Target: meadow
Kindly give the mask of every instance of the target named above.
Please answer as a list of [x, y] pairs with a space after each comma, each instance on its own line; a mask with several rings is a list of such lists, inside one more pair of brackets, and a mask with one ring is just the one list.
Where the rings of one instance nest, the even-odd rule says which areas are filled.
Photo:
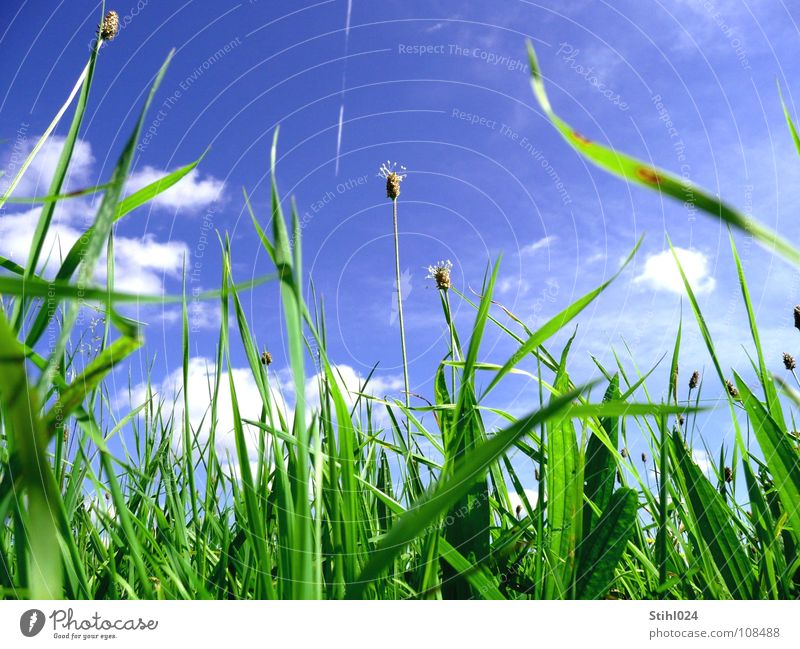
[[[92, 80], [101, 47], [115, 35], [113, 16], [106, 19], [75, 88], [0, 200], [42, 206], [28, 259], [0, 259], [0, 432], [0, 592], [5, 599], [168, 599], [794, 599], [800, 595], [800, 440], [793, 427], [800, 392], [768, 371], [735, 238], [744, 233], [796, 265], [800, 251], [758, 222], [687, 181], [586, 138], [559, 117], [551, 106], [532, 46], [528, 51], [532, 90], [539, 107], [568, 144], [593, 163], [641, 188], [677, 199], [728, 225], [747, 321], [737, 322], [753, 363], [746, 377], [731, 371], [717, 355], [700, 302], [681, 269], [692, 317], [681, 323], [663, 363], [632, 372], [622, 358], [614, 366], [597, 365], [596, 381], [576, 384], [570, 376], [570, 342], [556, 350], [551, 341], [580, 321], [581, 313], [607, 290], [637, 252], [638, 244], [616, 274], [535, 329], [493, 300], [500, 262], [489, 266], [476, 296], [453, 289], [446, 261], [431, 266], [449, 336], [431, 395], [401, 393], [378, 398], [366, 388], [348, 387], [327, 352], [325, 311], [303, 269], [301, 226], [293, 207], [283, 204], [278, 188], [277, 131], [271, 151], [271, 206], [267, 214], [256, 214], [246, 191], [242, 197], [273, 270], [253, 281], [237, 281], [228, 237], [218, 233], [223, 270], [218, 288], [195, 297], [220, 304], [221, 321], [209, 387], [210, 405], [199, 427], [189, 420], [191, 390], [183, 389], [175, 401], [157, 391], [157, 376], [121, 418], [113, 415], [110, 374], [146, 349], [141, 324], [122, 314], [126, 305], [174, 302], [182, 311], [183, 388], [189, 385], [190, 335], [187, 294], [148, 296], [117, 291], [114, 284], [114, 225], [186, 177], [200, 159], [129, 195], [124, 190], [145, 119], [171, 58], [158, 72], [132, 132], [107, 183], [64, 195], [64, 182], [91, 97]], [[241, 296], [266, 281], [279, 285], [293, 396], [291, 407], [276, 395], [271, 355], [257, 346], [258, 324], [247, 319]], [[92, 224], [62, 259], [54, 277], [42, 275], [46, 239], [57, 204], [92, 194], [99, 205]], [[708, 472], [693, 457], [704, 412], [703, 391], [723, 389], [736, 439]], [[72, 114], [61, 156], [47, 196], [12, 197], [16, 183], [64, 114]], [[537, 386], [522, 417], [487, 406], [489, 395], [513, 375], [524, 375]], [[259, 419], [244, 418], [230, 369], [232, 350], [243, 351], [261, 400]], [[683, 327], [698, 327], [713, 363], [706, 377], [678, 365]], [[403, 170], [384, 167], [387, 194], [386, 215], [394, 215], [398, 288]], [[214, 444], [222, 406], [231, 408], [236, 453], [233, 470]], [[481, 345], [489, 328], [500, 330], [517, 348], [503, 364], [487, 363]], [[98, 344], [89, 358], [76, 352], [87, 331], [84, 312], [101, 316]], [[458, 329], [451, 315], [456, 301], [474, 312], [472, 327]], [[627, 439], [645, 439], [650, 452], [631, 457]], [[318, 399], [312, 408], [307, 379], [318, 376]], [[399, 347], [407, 367], [401, 303]], [[649, 390], [647, 381], [668, 382], [668, 391]], [[788, 129], [800, 152], [800, 140], [787, 111]], [[795, 360], [786, 356], [787, 376], [794, 375]]]

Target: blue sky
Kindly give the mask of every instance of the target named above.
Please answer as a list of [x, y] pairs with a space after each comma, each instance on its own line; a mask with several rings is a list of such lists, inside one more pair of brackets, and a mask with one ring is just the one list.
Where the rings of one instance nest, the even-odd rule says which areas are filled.
[[[424, 268], [439, 259], [452, 259], [456, 288], [478, 290], [488, 263], [503, 255], [497, 299], [529, 323], [539, 324], [614, 273], [642, 233], [646, 239], [633, 264], [581, 318], [572, 356], [576, 379], [594, 376], [590, 353], [607, 363], [626, 341], [643, 371], [673, 347], [682, 298], [664, 234], [681, 249], [725, 366], [747, 371], [747, 330], [725, 229], [708, 217], [612, 178], [584, 161], [563, 142], [537, 107], [529, 86], [524, 40], [535, 42], [555, 109], [581, 132], [702, 184], [794, 241], [800, 233], [793, 207], [800, 198], [800, 166], [782, 115], [775, 79], [793, 111], [800, 81], [792, 65], [800, 54], [796, 9], [784, 2], [658, 0], [524, 2], [353, 2], [347, 30], [348, 0], [293, 3], [125, 0], [112, 4], [124, 28], [101, 52], [82, 141], [69, 183], [76, 188], [107, 179], [156, 70], [172, 46], [178, 50], [150, 113], [136, 157], [132, 187], [189, 162], [211, 147], [197, 174], [156, 204], [128, 216], [118, 227], [118, 283], [133, 290], [179, 292], [183, 257], [195, 269], [190, 288], [217, 286], [221, 264], [215, 230], [231, 233], [237, 279], [243, 281], [272, 270], [243, 208], [241, 189], [246, 187], [266, 224], [268, 151], [274, 128], [280, 123], [278, 178], [282, 196], [294, 198], [302, 218], [306, 269], [326, 303], [331, 358], [362, 377], [377, 363], [378, 389], [398, 397], [401, 369], [394, 301], [391, 209], [376, 169], [388, 158], [408, 167], [400, 202], [401, 246], [412, 390], [430, 396], [433, 373], [447, 346], [439, 300]], [[5, 1], [0, 8], [0, 130], [6, 142], [0, 163], [13, 170], [13, 150], [29, 148], [67, 96], [84, 63], [100, 8], [96, 2]], [[781, 372], [781, 351], [800, 352], [790, 310], [800, 299], [800, 280], [792, 268], [741, 235], [737, 235], [770, 364]], [[117, 374], [119, 388], [140, 381], [153, 357], [156, 376], [169, 377], [180, 364], [176, 311], [149, 308], [136, 314], [148, 324], [146, 354]], [[278, 371], [287, 363], [275, 287], [263, 287], [244, 297], [260, 345], [271, 349]], [[21, 262], [37, 211], [8, 207], [0, 218], [0, 253]], [[192, 314], [192, 346], [198, 372], [214, 354], [219, 317], [213, 305], [202, 305]], [[65, 118], [17, 194], [42, 193], [68, 123]], [[495, 396], [496, 404], [520, 415], [536, 406], [532, 383], [514, 378]], [[686, 304], [682, 386], [693, 369], [711, 368]], [[89, 201], [61, 208], [57, 224], [64, 241], [79, 232]], [[503, 334], [488, 331], [482, 360], [502, 363], [515, 349]], [[463, 338], [475, 314], [464, 304], [455, 306]], [[712, 448], [729, 432], [708, 430]], [[705, 392], [712, 399], [722, 389], [710, 379]], [[668, 370], [665, 364], [653, 387], [663, 388]], [[339, 114], [343, 116], [338, 157]]]

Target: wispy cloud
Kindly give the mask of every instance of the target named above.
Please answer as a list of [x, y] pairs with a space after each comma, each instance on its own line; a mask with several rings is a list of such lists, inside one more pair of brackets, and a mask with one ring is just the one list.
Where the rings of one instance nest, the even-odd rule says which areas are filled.
[[540, 250], [549, 248], [557, 241], [558, 237], [555, 235], [549, 235], [524, 246], [520, 248], [519, 255], [524, 256], [532, 255]]

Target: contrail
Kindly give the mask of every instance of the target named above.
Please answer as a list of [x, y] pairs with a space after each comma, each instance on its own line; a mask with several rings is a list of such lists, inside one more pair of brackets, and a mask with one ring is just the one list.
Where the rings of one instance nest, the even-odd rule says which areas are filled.
[[347, 47], [349, 39], [350, 23], [351, 19], [352, 7], [352, 0], [348, 0], [346, 22], [345, 30], [346, 48], [347, 51]]
[[351, 21], [352, 5], [352, 0], [347, 0], [347, 7], [345, 33], [345, 56], [341, 90], [339, 118], [338, 125], [336, 154], [335, 165], [335, 175], [338, 176], [339, 168], [341, 147], [343, 128], [344, 106], [344, 96], [346, 85], [347, 57], [349, 46], [349, 34]]

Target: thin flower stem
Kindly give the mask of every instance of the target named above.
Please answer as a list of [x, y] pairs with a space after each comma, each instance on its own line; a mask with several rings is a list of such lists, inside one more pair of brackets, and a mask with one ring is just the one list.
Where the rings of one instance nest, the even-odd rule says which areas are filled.
[[[410, 394], [404, 324], [402, 301], [401, 280], [399, 249], [398, 218], [397, 198], [392, 201], [393, 209], [393, 219], [394, 235], [395, 255], [396, 285], [398, 304], [398, 318], [400, 331], [405, 397], [405, 405], [408, 410], [410, 407]], [[410, 426], [407, 420], [409, 451], [411, 448], [411, 439]]]
[[[455, 337], [454, 326], [451, 307], [449, 299], [449, 294], [447, 290], [440, 290], [443, 294], [447, 312], [447, 319], [449, 327], [450, 339], [451, 361], [456, 362], [459, 360], [455, 342]], [[452, 372], [452, 386], [451, 399], [455, 402], [456, 384], [456, 368], [454, 364], [451, 368]]]

